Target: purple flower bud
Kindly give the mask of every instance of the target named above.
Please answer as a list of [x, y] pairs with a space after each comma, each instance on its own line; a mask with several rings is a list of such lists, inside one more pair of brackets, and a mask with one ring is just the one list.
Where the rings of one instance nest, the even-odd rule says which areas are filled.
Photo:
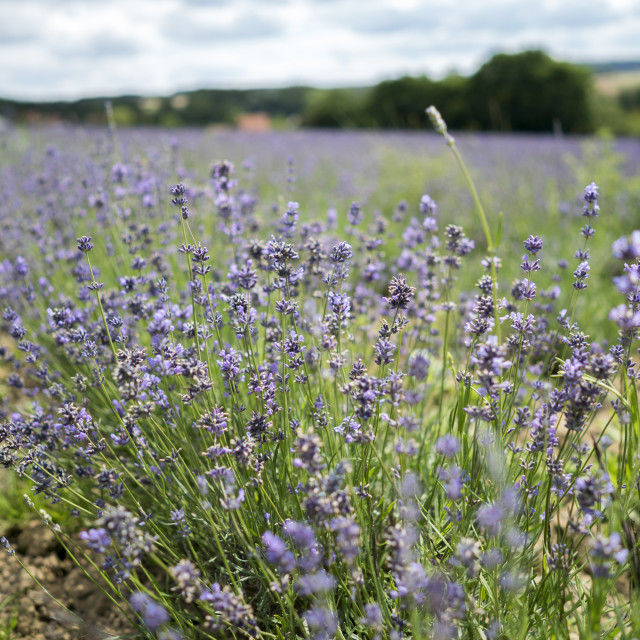
[[91, 251], [94, 247], [90, 236], [82, 236], [77, 239], [78, 246], [78, 250], [84, 253]]
[[363, 218], [363, 214], [362, 213], [360, 204], [357, 202], [353, 202], [350, 207], [348, 214], [348, 220], [351, 225], [355, 226], [361, 222]]
[[281, 538], [267, 530], [262, 537], [263, 542], [265, 546], [265, 554], [268, 562], [275, 565], [279, 571], [283, 575], [291, 573], [295, 567], [295, 557]]
[[426, 194], [422, 196], [419, 207], [420, 207], [420, 212], [425, 216], [431, 216], [435, 215], [437, 208], [435, 201], [428, 195]]
[[615, 257], [622, 260], [634, 260], [640, 257], [640, 230], [636, 230], [631, 233], [630, 237], [623, 236], [612, 243], [612, 252]]
[[436, 440], [436, 452], [441, 455], [448, 458], [454, 457], [458, 453], [460, 446], [458, 439], [452, 435], [445, 435]]
[[530, 254], [534, 255], [542, 249], [543, 245], [543, 240], [537, 236], [530, 235], [523, 243], [525, 248]]

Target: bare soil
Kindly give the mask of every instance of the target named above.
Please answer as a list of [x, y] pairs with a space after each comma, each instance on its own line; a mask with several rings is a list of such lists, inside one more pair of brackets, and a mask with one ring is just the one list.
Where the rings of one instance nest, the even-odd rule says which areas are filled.
[[[125, 634], [132, 638], [137, 637], [128, 621], [109, 599], [73, 561], [51, 531], [44, 525], [38, 522], [30, 522], [21, 527], [4, 532], [16, 551], [16, 558], [1, 550], [0, 563], [0, 638], [8, 637], [12, 640], [75, 640], [81, 638], [92, 640], [102, 640]], [[38, 586], [18, 562], [18, 557], [35, 577], [49, 592], [50, 596]], [[56, 604], [51, 595], [67, 607], [68, 611]], [[9, 629], [9, 636], [3, 635]]]

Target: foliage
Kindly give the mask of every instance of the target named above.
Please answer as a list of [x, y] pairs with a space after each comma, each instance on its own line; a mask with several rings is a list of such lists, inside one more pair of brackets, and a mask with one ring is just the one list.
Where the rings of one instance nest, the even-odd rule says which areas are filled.
[[344, 128], [375, 127], [375, 116], [366, 108], [368, 90], [340, 89], [333, 90], [315, 90], [309, 96], [304, 110], [302, 124], [317, 127]]
[[[505, 131], [551, 131], [560, 129], [573, 133], [593, 132], [593, 120], [591, 110], [591, 77], [588, 69], [567, 63], [554, 61], [541, 51], [529, 51], [514, 55], [500, 54], [494, 56], [469, 78], [452, 75], [441, 81], [433, 81], [426, 77], [405, 77], [380, 83], [373, 88], [362, 110], [377, 127], [406, 128], [424, 128], [426, 121], [423, 104], [438, 103], [453, 129], [475, 129]], [[349, 123], [340, 119], [341, 107], [327, 126], [334, 126], [336, 121], [343, 126], [351, 126], [358, 119], [351, 114]], [[326, 126], [325, 121], [316, 121], [313, 113], [306, 112], [303, 122], [310, 125]]]
[[420, 77], [407, 76], [399, 79], [382, 82], [373, 88], [363, 109], [379, 127], [387, 128], [424, 129], [428, 122], [423, 105], [434, 103], [446, 105], [448, 120], [453, 128], [465, 128], [469, 123], [469, 110], [466, 103], [468, 79], [458, 76], [450, 76], [438, 83], [424, 76]]
[[553, 131], [555, 120], [563, 130], [572, 133], [581, 133], [593, 131], [593, 124], [589, 108], [590, 85], [591, 79], [587, 70], [568, 63], [556, 62], [540, 51], [529, 51], [513, 55], [499, 54], [483, 65], [470, 79], [468, 96], [469, 108], [481, 129], [488, 130], [500, 130]]
[[619, 102], [621, 107], [626, 110], [631, 111], [640, 111], [640, 87], [633, 89], [627, 89], [621, 92], [619, 98]]

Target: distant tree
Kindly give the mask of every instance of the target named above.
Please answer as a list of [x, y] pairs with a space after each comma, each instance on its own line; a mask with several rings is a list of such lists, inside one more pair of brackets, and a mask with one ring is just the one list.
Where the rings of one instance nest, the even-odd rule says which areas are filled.
[[416, 77], [406, 76], [398, 79], [381, 82], [373, 88], [365, 106], [366, 111], [376, 125], [380, 127], [403, 128], [423, 128], [428, 123], [424, 111], [429, 95], [433, 93], [434, 82], [425, 76]]
[[288, 87], [280, 89], [264, 89], [247, 91], [245, 110], [251, 112], [265, 112], [273, 116], [289, 116], [301, 114], [306, 104], [306, 100], [311, 89], [307, 87], [301, 87]]
[[460, 76], [453, 75], [441, 81], [434, 81], [425, 76], [413, 77], [407, 76], [394, 80], [385, 81], [375, 86], [371, 91], [365, 107], [367, 114], [377, 127], [411, 129], [429, 127], [429, 122], [424, 110], [431, 104], [437, 104], [452, 128], [460, 128], [465, 126], [470, 118], [465, 99], [465, 90], [468, 80]]
[[640, 87], [636, 87], [631, 89], [627, 89], [621, 92], [619, 96], [619, 103], [622, 108], [628, 111], [640, 111]]
[[302, 114], [301, 125], [312, 127], [353, 128], [374, 126], [364, 108], [367, 92], [360, 89], [336, 89], [334, 90], [315, 90], [309, 93], [306, 106]]
[[514, 55], [500, 54], [493, 57], [486, 63], [469, 79], [467, 101], [473, 116], [473, 125], [485, 130], [551, 131], [560, 125], [564, 131], [578, 133], [590, 132], [594, 128], [590, 109], [591, 75], [589, 70], [567, 63], [554, 61], [542, 51], [528, 51]]

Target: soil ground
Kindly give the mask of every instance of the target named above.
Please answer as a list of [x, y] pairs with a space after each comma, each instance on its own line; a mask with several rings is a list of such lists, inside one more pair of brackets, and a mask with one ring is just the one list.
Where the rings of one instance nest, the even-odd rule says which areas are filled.
[[[75, 640], [81, 638], [92, 640], [104, 640], [127, 633], [129, 638], [137, 637], [129, 623], [105, 595], [68, 556], [51, 531], [40, 522], [30, 522], [19, 528], [14, 528], [4, 533], [16, 551], [16, 557], [9, 556], [1, 549], [0, 566], [0, 638], [14, 640]], [[53, 596], [67, 607], [67, 611], [54, 602], [34, 581], [15, 559], [20, 559], [34, 576]]]

